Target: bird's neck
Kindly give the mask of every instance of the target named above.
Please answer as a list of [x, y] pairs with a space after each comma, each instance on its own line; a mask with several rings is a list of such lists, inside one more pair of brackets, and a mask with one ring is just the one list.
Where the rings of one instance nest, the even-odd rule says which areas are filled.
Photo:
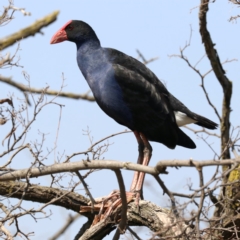
[[[99, 42], [94, 41], [90, 41], [86, 43], [85, 43], [78, 47], [77, 52], [77, 59], [78, 65], [83, 75], [90, 85], [95, 83], [92, 81], [96, 82], [98, 81], [101, 74], [99, 73], [105, 70], [106, 63], [107, 61], [106, 56], [104, 52], [104, 49], [100, 46]], [[99, 77], [94, 76], [97, 74]]]
[[94, 51], [99, 48], [101, 48], [101, 46], [99, 41], [96, 37], [96, 39], [91, 39], [87, 41], [83, 42], [76, 42], [77, 50], [80, 54], [84, 54], [88, 52], [90, 53], [90, 52]]

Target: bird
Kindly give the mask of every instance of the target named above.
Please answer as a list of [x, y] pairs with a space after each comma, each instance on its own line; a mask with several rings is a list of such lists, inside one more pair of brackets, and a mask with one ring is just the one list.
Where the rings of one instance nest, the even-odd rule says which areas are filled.
[[[193, 149], [197, 147], [192, 139], [183, 132], [180, 127], [188, 124], [193, 123], [205, 128], [212, 129], [216, 129], [218, 124], [189, 110], [186, 106], [169, 92], [165, 86], [151, 70], [138, 60], [122, 52], [115, 49], [102, 47], [98, 38], [93, 28], [84, 21], [76, 20], [70, 20], [52, 36], [50, 43], [53, 44], [68, 41], [75, 43], [77, 48], [77, 60], [78, 66], [89, 86], [99, 107], [110, 117], [114, 119], [116, 122], [129, 128], [134, 134], [138, 143], [139, 156], [138, 157], [138, 163], [144, 165], [148, 165], [152, 154], [152, 148], [149, 141], [159, 142], [172, 150], [177, 146]], [[129, 191], [138, 193], [142, 190], [145, 173], [135, 171], [133, 180]]]

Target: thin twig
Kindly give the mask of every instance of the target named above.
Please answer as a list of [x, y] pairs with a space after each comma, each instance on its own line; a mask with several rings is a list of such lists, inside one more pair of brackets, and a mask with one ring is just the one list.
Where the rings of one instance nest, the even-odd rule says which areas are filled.
[[202, 133], [201, 132], [208, 134], [207, 135], [216, 137], [220, 138], [222, 137], [218, 134], [207, 131], [205, 128], [203, 128], [199, 130], [197, 130], [185, 125], [186, 126], [182, 126], [185, 128], [191, 131], [196, 134], [198, 133]]
[[200, 167], [201, 168], [197, 168], [199, 175], [200, 189], [201, 187], [202, 188], [200, 201], [198, 208], [198, 210], [195, 218], [196, 222], [195, 226], [196, 228], [196, 235], [197, 239], [200, 239], [200, 216], [202, 212], [203, 204], [205, 197], [204, 187], [203, 189], [204, 184], [202, 168]]
[[77, 171], [75, 171], [75, 173], [79, 178], [84, 187], [85, 191], [86, 191], [86, 195], [90, 198], [92, 207], [92, 214], [94, 211], [94, 207], [95, 201], [93, 197], [92, 196], [92, 195], [89, 190], [88, 187], [80, 173]]
[[139, 56], [142, 60], [145, 65], [149, 64], [149, 63], [157, 60], [159, 58], [157, 57], [152, 58], [148, 60], [146, 60], [146, 59], [141, 52], [137, 49], [138, 50], [136, 50], [139, 55]]
[[[86, 100], [91, 102], [95, 101], [94, 97], [89, 95], [88, 93], [84, 94], [77, 94], [69, 92], [63, 92], [47, 89], [46, 88], [45, 94], [47, 95], [54, 96], [58, 96], [73, 99], [79, 99]], [[43, 93], [43, 89], [31, 88], [28, 86], [17, 82], [12, 80], [11, 78], [5, 77], [4, 77], [0, 75], [0, 82], [3, 82], [8, 84], [19, 89], [21, 92], [26, 93], [24, 92], [36, 94], [41, 94]]]
[[169, 197], [171, 201], [172, 207], [173, 212], [178, 219], [179, 215], [178, 211], [176, 207], [176, 202], [174, 197], [172, 193], [166, 186], [159, 176], [157, 175], [153, 175], [156, 180], [159, 184], [163, 190], [164, 194], [165, 192]]
[[127, 230], [138, 240], [142, 240], [137, 234], [136, 232], [132, 230], [129, 226], [127, 226]]
[[127, 203], [126, 192], [124, 183], [122, 175], [120, 170], [114, 170], [116, 176], [118, 181], [120, 191], [120, 195], [122, 203], [121, 212], [121, 220], [114, 235], [113, 240], [118, 240], [121, 234], [125, 233], [125, 231], [127, 223]]
[[75, 214], [74, 216], [70, 215], [69, 214], [68, 218], [65, 223], [64, 226], [61, 227], [53, 236], [48, 239], [50, 240], [55, 240], [57, 239], [66, 232], [66, 231], [71, 225], [73, 223], [79, 218], [82, 216], [79, 214]]
[[100, 143], [110, 138], [118, 135], [133, 132], [131, 131], [126, 129], [126, 130], [116, 133], [110, 135], [101, 139], [93, 144], [92, 144], [88, 150], [88, 151], [92, 151], [93, 148]]

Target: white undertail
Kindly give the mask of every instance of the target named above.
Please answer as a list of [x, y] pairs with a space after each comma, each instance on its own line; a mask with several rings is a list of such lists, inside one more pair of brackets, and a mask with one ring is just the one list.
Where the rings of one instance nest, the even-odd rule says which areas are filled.
[[179, 127], [189, 124], [194, 123], [198, 122], [197, 121], [189, 117], [185, 114], [179, 111], [174, 111], [176, 122]]

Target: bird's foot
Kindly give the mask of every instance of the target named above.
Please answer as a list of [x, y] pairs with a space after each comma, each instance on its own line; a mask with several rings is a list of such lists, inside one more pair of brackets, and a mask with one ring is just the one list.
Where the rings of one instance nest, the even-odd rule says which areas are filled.
[[[107, 196], [95, 199], [95, 203], [89, 202], [88, 206], [83, 206], [81, 207], [80, 212], [81, 213], [91, 212], [98, 213], [94, 218], [92, 225], [92, 226], [104, 219], [106, 219], [109, 217], [113, 217], [114, 221], [118, 222], [120, 219], [120, 210], [122, 206], [122, 201], [120, 195], [120, 191], [118, 190], [114, 190]], [[127, 204], [134, 200], [134, 198], [136, 202], [136, 199], [138, 204], [140, 197], [140, 194], [138, 198], [138, 193], [132, 192], [126, 192]]]

